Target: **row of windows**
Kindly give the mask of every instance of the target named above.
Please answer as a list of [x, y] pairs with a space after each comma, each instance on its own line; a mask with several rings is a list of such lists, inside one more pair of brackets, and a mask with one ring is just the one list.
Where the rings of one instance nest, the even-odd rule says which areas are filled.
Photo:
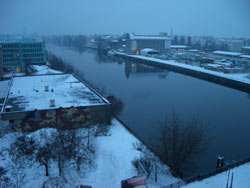
[[42, 49], [40, 48], [36, 48], [38, 49], [22, 49], [22, 52], [42, 52]]
[[18, 48], [20, 46], [17, 44], [4, 44], [3, 43], [2, 48]]
[[[27, 58], [22, 61], [24, 62], [31, 63], [34, 62], [38, 62], [46, 60], [43, 58]], [[3, 58], [3, 63], [10, 62], [19, 62], [19, 59], [17, 58]]]
[[18, 62], [19, 60], [19, 58], [3, 58], [3, 63], [6, 62]]
[[32, 44], [22, 44], [22, 48], [38, 48], [36, 47], [41, 48], [42, 46], [42, 44], [40, 43], [34, 43]]
[[26, 58], [28, 59], [24, 59], [24, 63], [25, 62], [29, 63], [36, 62], [44, 61], [44, 58]]
[[3, 58], [6, 58], [17, 57], [20, 55], [16, 53], [12, 54], [3, 54]]
[[[42, 53], [34, 53], [30, 54], [23, 54], [23, 57], [44, 57], [44, 54]], [[18, 57], [21, 55], [18, 53], [12, 53], [10, 54], [3, 54], [3, 58], [9, 58]]]
[[23, 57], [43, 57], [45, 55], [42, 53], [37, 53], [33, 54], [23, 54]]
[[17, 49], [2, 49], [2, 52], [5, 53], [16, 53], [20, 51]]

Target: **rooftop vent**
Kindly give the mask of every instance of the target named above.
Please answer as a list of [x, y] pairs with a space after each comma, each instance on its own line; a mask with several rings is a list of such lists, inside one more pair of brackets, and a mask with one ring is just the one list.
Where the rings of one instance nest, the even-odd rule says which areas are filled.
[[50, 107], [55, 107], [55, 99], [51, 99], [50, 102]]
[[49, 86], [45, 86], [44, 89], [45, 87], [45, 92], [48, 92], [49, 90]]

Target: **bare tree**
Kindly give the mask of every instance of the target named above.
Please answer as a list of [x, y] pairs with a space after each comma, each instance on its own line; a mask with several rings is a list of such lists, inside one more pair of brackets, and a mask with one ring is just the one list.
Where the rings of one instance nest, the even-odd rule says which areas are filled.
[[166, 117], [160, 129], [160, 136], [157, 140], [159, 141], [159, 155], [162, 161], [166, 163], [169, 167], [173, 175], [177, 177], [183, 177], [183, 168], [191, 158], [203, 152], [205, 148], [207, 141], [206, 130], [206, 126], [199, 124], [198, 120], [194, 118], [191, 121], [185, 122], [177, 115], [173, 112], [172, 117]]

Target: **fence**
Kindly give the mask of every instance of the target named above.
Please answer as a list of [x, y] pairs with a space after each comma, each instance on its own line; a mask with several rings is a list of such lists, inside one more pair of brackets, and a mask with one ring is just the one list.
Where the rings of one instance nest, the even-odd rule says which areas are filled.
[[162, 187], [163, 188], [178, 188], [189, 183], [196, 181], [200, 181], [207, 178], [214, 176], [218, 174], [226, 171], [233, 168], [237, 167], [246, 163], [250, 162], [250, 157], [248, 158], [243, 160], [231, 162], [232, 163], [227, 163], [226, 165], [221, 168], [211, 171], [206, 173], [200, 174], [196, 176], [188, 178], [186, 178], [178, 182]]

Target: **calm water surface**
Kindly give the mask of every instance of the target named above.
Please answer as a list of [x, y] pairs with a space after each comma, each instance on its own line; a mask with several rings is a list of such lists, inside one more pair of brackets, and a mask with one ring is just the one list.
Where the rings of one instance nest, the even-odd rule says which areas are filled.
[[104, 86], [107, 90], [120, 98], [125, 103], [124, 108], [120, 118], [145, 142], [154, 146], [154, 136], [158, 134], [159, 127], [165, 116], [169, 114], [174, 110], [185, 120], [189, 120], [193, 117], [198, 117], [200, 122], [209, 124], [208, 132], [209, 138], [209, 146], [204, 154], [196, 159], [196, 168], [191, 168], [186, 171], [189, 175], [193, 175], [215, 169], [218, 155], [223, 155], [226, 161], [238, 160], [250, 157], [250, 95], [246, 93], [198, 79], [161, 69], [146, 66], [122, 60], [117, 61], [98, 57], [95, 51], [90, 50], [80, 53], [71, 49], [56, 46], [48, 44], [47, 49], [71, 64], [78, 70], [84, 73], [85, 77], [92, 82]]

